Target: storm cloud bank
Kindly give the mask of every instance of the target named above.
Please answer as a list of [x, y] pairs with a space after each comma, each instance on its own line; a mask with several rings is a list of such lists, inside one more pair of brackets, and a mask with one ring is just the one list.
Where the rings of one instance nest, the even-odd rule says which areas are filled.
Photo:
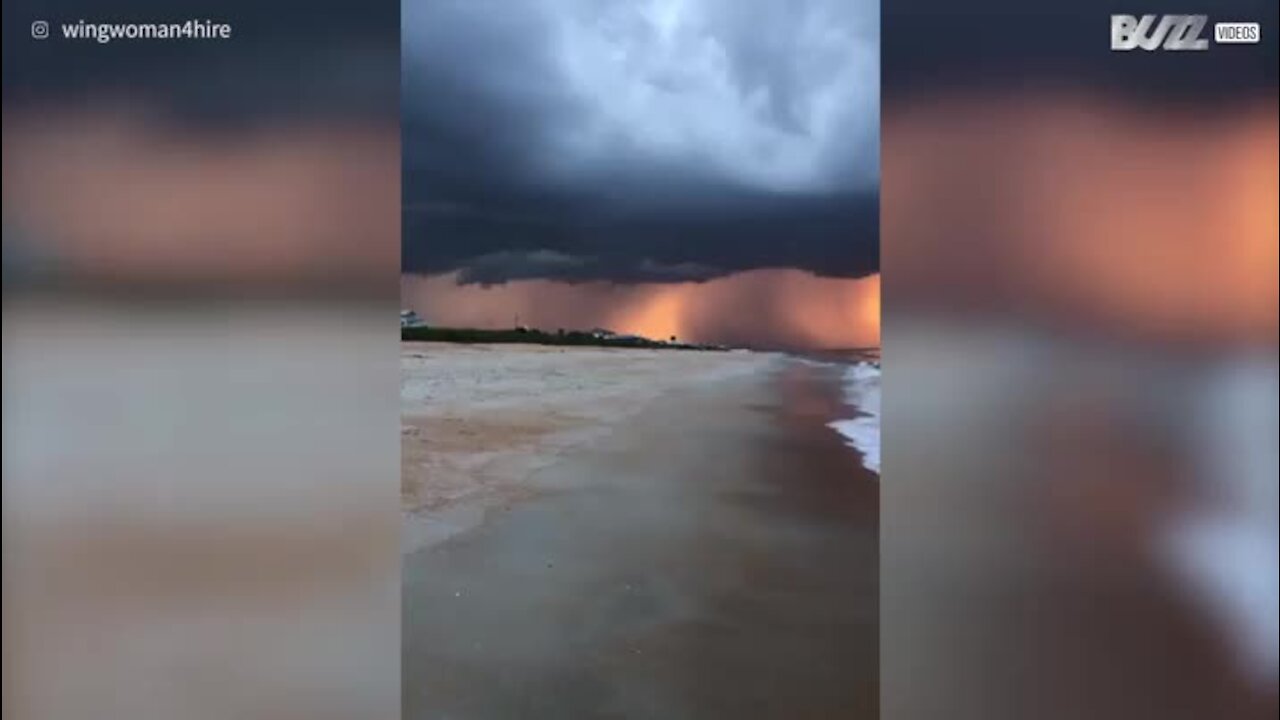
[[423, 274], [456, 273], [458, 282], [490, 284], [519, 279], [631, 282], [695, 282], [756, 268], [796, 268], [827, 276], [859, 277], [878, 271], [878, 3], [864, 0], [648, 0], [601, 2], [585, 0], [504, 1], [416, 0], [403, 7], [404, 271]]

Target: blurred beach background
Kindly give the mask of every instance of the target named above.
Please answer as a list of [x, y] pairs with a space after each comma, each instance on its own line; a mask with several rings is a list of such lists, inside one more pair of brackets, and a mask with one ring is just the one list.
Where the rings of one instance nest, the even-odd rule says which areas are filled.
[[1211, 21], [1256, 20], [1263, 27], [1261, 45], [1215, 47], [1204, 53], [1115, 53], [1108, 51], [1107, 18], [1113, 12], [1167, 12], [1094, 2], [1027, 5], [1011, 2], [950, 3], [911, 0], [885, 4], [883, 17], [882, 238], [885, 313], [882, 662], [885, 717], [1017, 718], [1274, 717], [1277, 703], [1277, 152], [1276, 4], [1228, 1], [1204, 7]]
[[[396, 329], [399, 219], [398, 3], [76, 2], [4, 3], [3, 217], [4, 307], [4, 716], [28, 719], [399, 718], [398, 338]], [[229, 40], [75, 42], [60, 37], [60, 23], [224, 21], [233, 27]], [[52, 24], [49, 39], [30, 36], [37, 19]]]

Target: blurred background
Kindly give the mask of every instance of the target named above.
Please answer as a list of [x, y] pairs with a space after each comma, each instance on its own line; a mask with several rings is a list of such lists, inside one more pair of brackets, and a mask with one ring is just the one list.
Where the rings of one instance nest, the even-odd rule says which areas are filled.
[[[17, 718], [394, 718], [399, 708], [398, 355], [393, 319], [399, 292], [398, 3], [336, 3], [32, 2], [3, 5], [4, 537], [4, 715]], [[882, 704], [886, 718], [1275, 717], [1277, 699], [1277, 5], [1227, 0], [1200, 9], [1149, 4], [896, 1], [883, 4], [882, 226], [885, 480], [882, 492]], [[1195, 12], [1262, 24], [1262, 43], [1191, 53], [1110, 53], [1109, 13]], [[70, 42], [58, 36], [59, 22], [215, 20], [233, 25], [231, 41]], [[31, 38], [32, 21], [53, 24], [49, 40]]]
[[[896, 1], [883, 4], [882, 230], [884, 396], [882, 522], [882, 705], [885, 718], [1273, 718], [1277, 691], [1277, 86], [1276, 3], [1223, 1], [1196, 7], [1155, 4]], [[1215, 21], [1259, 21], [1263, 43], [1184, 53], [1109, 51], [1109, 14], [1206, 12]]]
[[[5, 2], [3, 56], [4, 716], [18, 718], [393, 718], [399, 710], [398, 402], [399, 64], [399, 5], [393, 2], [19, 2]], [[61, 36], [60, 25], [88, 23], [230, 23], [231, 39], [72, 41]], [[47, 40], [31, 37], [32, 23], [43, 19], [53, 28]]]

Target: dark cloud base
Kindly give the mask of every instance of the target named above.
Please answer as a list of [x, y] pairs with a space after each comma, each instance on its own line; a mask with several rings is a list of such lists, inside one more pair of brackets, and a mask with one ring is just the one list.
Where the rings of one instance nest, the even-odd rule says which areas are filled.
[[792, 267], [824, 276], [862, 277], [879, 271], [879, 198], [876, 194], [789, 198], [770, 196], [736, 198], [721, 210], [708, 203], [682, 210], [622, 211], [598, 204], [524, 198], [498, 209], [489, 195], [457, 200], [465, 205], [405, 208], [401, 264], [405, 272], [427, 274], [461, 271], [460, 279], [467, 282], [496, 283], [511, 279], [545, 278], [572, 281], [664, 282], [701, 281], [739, 271], [775, 267]]

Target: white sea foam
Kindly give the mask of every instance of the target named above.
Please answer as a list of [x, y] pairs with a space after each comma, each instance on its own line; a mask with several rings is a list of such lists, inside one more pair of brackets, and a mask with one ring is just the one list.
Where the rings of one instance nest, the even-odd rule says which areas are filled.
[[1203, 473], [1198, 496], [1205, 500], [1172, 517], [1162, 537], [1163, 555], [1197, 600], [1219, 621], [1226, 637], [1233, 643], [1241, 669], [1261, 685], [1276, 687], [1280, 666], [1277, 638], [1280, 634], [1280, 573], [1276, 572], [1280, 555], [1280, 517], [1277, 510], [1277, 475], [1280, 470], [1280, 456], [1275, 441], [1280, 424], [1277, 402], [1280, 390], [1275, 359], [1256, 358], [1224, 365], [1194, 387], [1199, 397], [1194, 423], [1198, 430], [1192, 444]]
[[852, 418], [834, 421], [828, 425], [845, 437], [849, 445], [856, 449], [862, 454], [864, 466], [878, 474], [880, 473], [880, 440], [881, 374], [878, 366], [863, 361], [847, 368], [844, 376], [846, 401], [856, 409], [857, 415]]

